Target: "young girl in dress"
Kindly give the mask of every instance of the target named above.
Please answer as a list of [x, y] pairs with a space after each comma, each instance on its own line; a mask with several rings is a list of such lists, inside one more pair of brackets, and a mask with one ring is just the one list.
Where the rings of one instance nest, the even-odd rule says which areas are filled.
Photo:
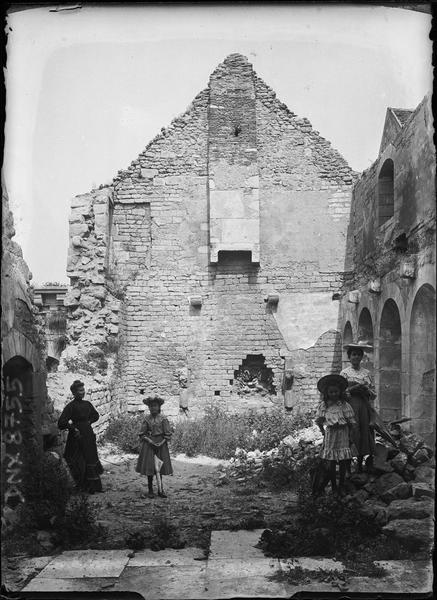
[[172, 475], [173, 471], [167, 442], [171, 439], [171, 428], [168, 420], [161, 412], [161, 407], [164, 402], [163, 399], [157, 396], [152, 396], [146, 398], [143, 402], [148, 406], [150, 414], [146, 416], [139, 434], [140, 440], [140, 450], [139, 457], [137, 462], [136, 471], [141, 474], [146, 475], [148, 480], [148, 498], [154, 498], [153, 483], [153, 478], [156, 474], [158, 489], [158, 496], [166, 498], [167, 497], [163, 489], [161, 475]]
[[317, 384], [318, 390], [322, 393], [323, 399], [318, 408], [316, 418], [316, 423], [319, 427], [324, 437], [324, 441], [320, 457], [329, 463], [329, 479], [333, 492], [337, 493], [336, 467], [339, 463], [339, 492], [343, 493], [346, 471], [352, 458], [356, 453], [353, 448], [353, 430], [356, 424], [353, 408], [345, 400], [345, 392], [348, 385], [347, 380], [340, 375], [332, 374], [321, 378]]

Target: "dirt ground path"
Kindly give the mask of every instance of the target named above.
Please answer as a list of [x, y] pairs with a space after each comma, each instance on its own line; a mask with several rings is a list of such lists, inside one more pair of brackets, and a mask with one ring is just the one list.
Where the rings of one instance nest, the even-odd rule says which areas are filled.
[[[178, 528], [183, 539], [190, 545], [207, 548], [209, 541], [209, 532], [213, 529], [231, 529], [249, 519], [256, 519], [259, 526], [285, 523], [296, 509], [296, 495], [291, 491], [278, 491], [256, 487], [249, 483], [231, 481], [222, 485], [221, 476], [222, 470], [216, 461], [203, 461], [211, 464], [197, 464], [192, 459], [184, 460], [172, 458], [174, 476], [163, 477], [165, 490], [169, 498], [159, 498], [156, 494], [154, 499], [142, 498], [141, 494], [147, 494], [147, 479], [135, 473], [136, 456], [130, 455], [112, 455], [108, 448], [101, 448], [100, 456], [105, 471], [102, 477], [104, 492], [90, 497], [90, 504], [96, 508], [99, 522], [106, 527], [108, 532], [105, 540], [100, 542], [99, 547], [109, 548], [124, 547], [126, 533], [140, 529], [148, 533], [156, 520], [163, 517]], [[122, 459], [121, 464], [111, 464]]]

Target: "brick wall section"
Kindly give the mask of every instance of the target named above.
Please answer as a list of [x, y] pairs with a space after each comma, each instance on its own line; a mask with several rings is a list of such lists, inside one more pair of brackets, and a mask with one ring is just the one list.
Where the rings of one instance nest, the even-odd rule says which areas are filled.
[[[303, 406], [312, 406], [318, 397], [314, 384], [315, 372], [325, 373], [337, 366], [336, 316], [326, 320], [311, 348], [302, 354], [291, 331], [283, 331], [263, 299], [275, 290], [283, 299], [298, 292], [308, 294], [308, 303], [312, 304], [311, 293], [324, 292], [327, 303], [344, 282], [345, 252], [352, 183], [356, 177], [342, 157], [311, 126], [308, 120], [296, 117], [256, 75], [245, 58], [233, 54], [212, 74], [209, 87], [197, 96], [185, 114], [176, 119], [152, 141], [127, 170], [119, 172], [110, 189], [92, 192], [93, 203], [103, 191], [109, 207], [107, 215], [108, 240], [105, 244], [106, 258], [102, 269], [106, 287], [120, 293], [118, 353], [110, 384], [115, 404], [133, 411], [142, 406], [140, 388], [167, 396], [166, 413], [177, 413], [178, 394], [177, 369], [188, 365], [194, 410], [200, 409], [210, 400], [236, 409], [247, 405], [247, 399], [237, 397], [230, 382], [247, 354], [262, 354], [274, 374], [274, 384], [279, 392], [286, 355], [308, 363], [309, 385], [299, 382]], [[210, 192], [233, 189], [259, 197], [259, 265], [245, 261], [239, 254], [218, 263], [210, 263]], [[76, 287], [84, 287], [87, 277], [78, 260], [87, 250], [81, 246], [72, 281]], [[189, 307], [190, 296], [202, 296], [202, 308]], [[314, 304], [318, 322], [325, 311], [323, 304]], [[279, 396], [259, 401], [259, 405], [281, 401]], [[236, 119], [242, 130], [237, 138], [232, 128]], [[258, 187], [246, 183], [254, 176]], [[77, 344], [87, 334], [84, 330], [77, 339]], [[104, 242], [92, 237], [95, 246]], [[220, 113], [213, 106], [224, 106]]]

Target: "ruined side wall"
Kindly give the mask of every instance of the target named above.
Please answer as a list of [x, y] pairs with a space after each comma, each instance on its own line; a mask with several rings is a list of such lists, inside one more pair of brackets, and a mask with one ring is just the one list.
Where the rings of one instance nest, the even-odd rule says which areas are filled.
[[32, 276], [24, 259], [20, 246], [12, 239], [15, 234], [13, 219], [6, 191], [3, 185], [2, 196], [2, 275], [1, 298], [2, 303], [1, 326], [2, 357], [1, 400], [2, 446], [1, 450], [2, 464], [2, 488], [1, 492], [2, 514], [2, 525], [7, 525], [15, 520], [16, 516], [14, 510], [23, 500], [22, 487], [22, 468], [26, 451], [32, 450], [35, 445], [42, 447], [42, 436], [55, 431], [54, 413], [53, 404], [47, 396], [45, 361], [47, 355], [42, 323], [38, 317], [38, 310], [34, 304], [30, 284]]
[[[433, 401], [422, 398], [424, 412], [414, 414], [413, 406], [422, 392], [430, 398], [435, 394], [435, 356], [431, 359], [431, 366], [427, 371], [419, 356], [424, 348], [433, 346], [428, 355], [435, 353], [435, 309], [423, 310], [427, 324], [420, 333], [419, 352], [412, 347], [417, 334], [412, 327], [414, 304], [424, 290], [430, 298], [430, 304], [435, 303], [435, 149], [433, 143], [433, 127], [430, 97], [425, 97], [405, 126], [380, 155], [371, 168], [365, 171], [355, 187], [352, 211], [352, 225], [349, 236], [355, 241], [351, 257], [354, 264], [354, 277], [347, 290], [358, 290], [354, 303], [347, 294], [342, 298], [341, 307], [342, 328], [349, 320], [352, 326], [354, 337], [358, 337], [358, 324], [363, 308], [368, 308], [372, 320], [374, 343], [373, 361], [378, 392], [377, 405], [381, 408], [383, 396], [382, 382], [384, 362], [390, 361], [389, 352], [397, 350], [386, 338], [393, 334], [382, 319], [383, 310], [389, 300], [394, 302], [400, 318], [399, 360], [393, 360], [391, 370], [400, 372], [399, 397], [401, 415], [413, 418], [412, 428], [418, 427], [424, 435], [432, 430], [434, 419]], [[387, 157], [394, 161], [394, 216], [378, 227], [378, 176], [380, 170]], [[411, 383], [422, 370], [426, 372], [428, 392], [421, 391]]]

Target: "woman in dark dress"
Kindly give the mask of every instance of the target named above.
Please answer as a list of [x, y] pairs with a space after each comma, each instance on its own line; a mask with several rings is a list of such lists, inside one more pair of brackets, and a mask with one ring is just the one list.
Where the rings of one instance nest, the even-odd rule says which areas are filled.
[[75, 399], [66, 405], [58, 421], [58, 427], [62, 430], [68, 429], [68, 434], [64, 456], [78, 489], [89, 493], [102, 492], [102, 487], [100, 476], [104, 471], [98, 458], [96, 442], [96, 437], [91, 425], [99, 419], [99, 414], [90, 402], [84, 400], [85, 390], [83, 382], [77, 380], [69, 387]]
[[345, 369], [341, 371], [340, 375], [346, 379], [348, 383], [348, 402], [353, 408], [358, 426], [355, 430], [355, 437], [354, 441], [358, 452], [358, 472], [362, 472], [364, 456], [369, 455], [369, 464], [372, 464], [375, 445], [374, 434], [373, 401], [376, 396], [373, 380], [369, 371], [360, 365], [364, 355], [364, 350], [372, 350], [371, 346], [364, 344], [351, 344], [345, 346], [351, 365]]

